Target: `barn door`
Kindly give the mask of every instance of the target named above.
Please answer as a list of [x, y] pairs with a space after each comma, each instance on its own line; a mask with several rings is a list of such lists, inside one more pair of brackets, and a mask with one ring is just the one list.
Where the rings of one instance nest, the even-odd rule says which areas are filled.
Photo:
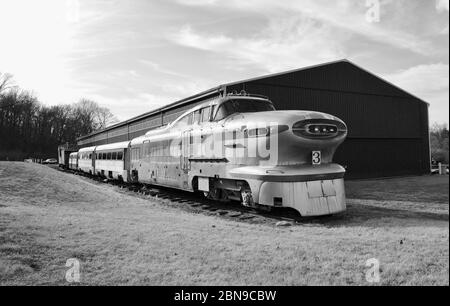
[[182, 170], [186, 173], [190, 170], [190, 160], [189, 162], [191, 151], [191, 138], [192, 132], [190, 129], [189, 131], [185, 131], [182, 133], [181, 150], [181, 155], [180, 159], [181, 165], [180, 165]]

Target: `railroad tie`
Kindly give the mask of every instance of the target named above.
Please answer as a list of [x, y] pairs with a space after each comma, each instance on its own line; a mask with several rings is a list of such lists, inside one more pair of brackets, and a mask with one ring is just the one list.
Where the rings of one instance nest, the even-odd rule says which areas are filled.
[[240, 218], [238, 219], [244, 220], [251, 219], [255, 217], [254, 215], [242, 215], [238, 217]]
[[239, 212], [233, 212], [235, 213], [231, 213], [227, 216], [233, 217], [237, 217], [243, 214]]

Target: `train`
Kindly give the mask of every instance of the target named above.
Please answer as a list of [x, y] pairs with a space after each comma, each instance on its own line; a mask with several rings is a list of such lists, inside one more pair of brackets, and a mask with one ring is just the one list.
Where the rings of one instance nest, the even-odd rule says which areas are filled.
[[60, 168], [67, 169], [69, 166], [69, 162], [70, 154], [78, 151], [77, 145], [66, 143], [58, 146], [58, 160], [57, 162]]
[[81, 148], [69, 155], [69, 169], [109, 179], [127, 182], [169, 187], [202, 194], [209, 199], [225, 202], [230, 201], [239, 201], [245, 206], [269, 211], [275, 207], [295, 209], [301, 216], [314, 216], [329, 215], [345, 211], [346, 205], [344, 182], [345, 168], [332, 161], [335, 151], [347, 136], [347, 126], [341, 119], [329, 114], [312, 111], [288, 110], [275, 110], [274, 104], [268, 97], [241, 92], [228, 94], [199, 104], [184, 113], [167, 125], [149, 131], [144, 135], [128, 141]]

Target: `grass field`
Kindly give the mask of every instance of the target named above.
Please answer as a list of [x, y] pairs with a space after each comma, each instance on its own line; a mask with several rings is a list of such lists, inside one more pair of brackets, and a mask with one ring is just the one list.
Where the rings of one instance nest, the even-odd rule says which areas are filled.
[[380, 285], [449, 285], [449, 226], [448, 177], [431, 176], [347, 182], [348, 212], [337, 216], [308, 219], [292, 227], [277, 227], [273, 224], [253, 224], [188, 212], [124, 192], [115, 186], [97, 183], [86, 178], [61, 172], [42, 165], [0, 161], [0, 285], [66, 285], [66, 259], [77, 258], [81, 264], [81, 285], [322, 285], [370, 285], [366, 280], [366, 261], [372, 257], [380, 260]]

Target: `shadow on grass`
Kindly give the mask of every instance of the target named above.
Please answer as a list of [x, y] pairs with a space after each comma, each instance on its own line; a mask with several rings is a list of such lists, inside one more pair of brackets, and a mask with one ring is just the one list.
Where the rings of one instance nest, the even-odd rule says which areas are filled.
[[320, 225], [328, 227], [338, 227], [343, 226], [347, 227], [351, 226], [364, 227], [387, 227], [391, 226], [395, 227], [408, 225], [409, 226], [422, 226], [426, 223], [433, 222], [449, 222], [449, 213], [442, 213], [415, 211], [403, 209], [396, 209], [371, 205], [348, 204], [345, 212], [334, 215], [318, 217], [305, 217], [297, 219], [298, 225], [304, 225], [311, 224]]

